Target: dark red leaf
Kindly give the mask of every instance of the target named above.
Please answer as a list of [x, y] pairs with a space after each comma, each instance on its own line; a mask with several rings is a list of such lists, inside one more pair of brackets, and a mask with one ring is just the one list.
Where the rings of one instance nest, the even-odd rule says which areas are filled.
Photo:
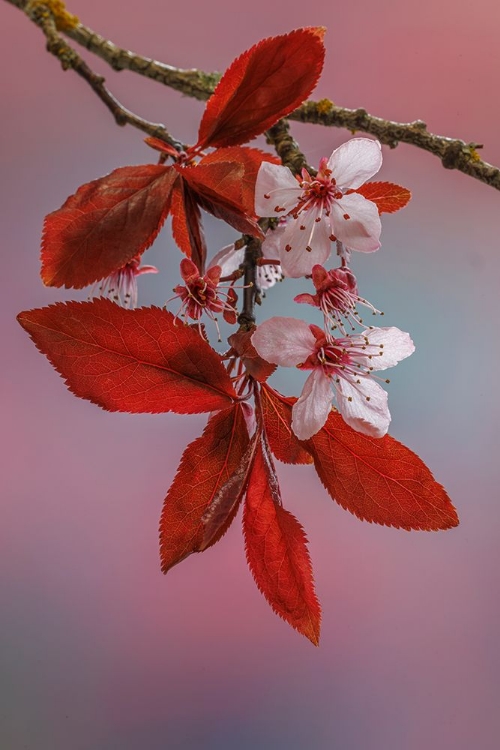
[[297, 399], [293, 397], [284, 397], [267, 385], [263, 385], [261, 391], [262, 414], [269, 444], [273, 453], [280, 461], [293, 464], [308, 464], [313, 463], [313, 458], [291, 430], [292, 407]]
[[314, 589], [311, 563], [306, 544], [307, 540], [303, 529], [295, 517], [282, 507], [276, 475], [269, 455], [264, 456], [265, 444], [261, 445], [255, 456], [247, 493], [243, 519], [246, 555], [250, 569], [259, 589], [264, 595], [274, 611], [299, 632], [307, 637], [314, 645], [318, 645], [321, 613], [319, 604]]
[[247, 373], [260, 382], [266, 381], [273, 373], [276, 369], [276, 365], [269, 363], [260, 357], [251, 342], [251, 338], [255, 330], [255, 326], [249, 331], [240, 330], [229, 337], [228, 342], [242, 361]]
[[155, 150], [170, 156], [176, 161], [179, 156], [179, 152], [172, 146], [168, 144], [162, 140], [156, 137], [147, 137], [143, 140], [146, 144]]
[[42, 280], [48, 286], [81, 288], [106, 277], [126, 264], [152, 244], [168, 214], [170, 193], [178, 175], [173, 168], [159, 165], [140, 165], [120, 168], [101, 178], [81, 186], [75, 194], [69, 197], [61, 208], [48, 215], [45, 220], [42, 242]]
[[246, 491], [256, 452], [261, 440], [260, 431], [255, 431], [238, 466], [225, 483], [220, 486], [216, 495], [203, 516], [204, 531], [201, 549], [206, 549], [217, 541], [231, 522]]
[[[219, 412], [211, 417], [202, 435], [189, 445], [184, 452], [175, 478], [165, 499], [160, 522], [160, 551], [162, 572], [166, 573], [169, 569], [192, 553], [201, 551], [205, 528], [202, 518], [222, 487], [239, 468], [248, 445], [249, 438], [241, 406], [237, 405], [229, 409]], [[227, 529], [235, 514], [234, 512], [208, 546], [218, 541]]]
[[443, 487], [435, 481], [430, 471], [416, 454], [388, 435], [378, 439], [369, 437], [355, 431], [346, 424], [339, 413], [331, 412], [325, 427], [304, 444], [313, 456], [316, 470], [323, 484], [333, 499], [360, 519], [408, 530], [444, 530], [455, 526], [459, 523], [456, 511]]
[[237, 305], [238, 301], [238, 297], [236, 292], [232, 286], [227, 290], [227, 299], [226, 297], [227, 306], [224, 308], [223, 315], [224, 320], [230, 325], [235, 325], [237, 321], [238, 314]]
[[65, 380], [67, 386], [76, 395], [89, 400], [108, 410], [135, 413], [159, 413], [171, 411], [179, 413], [200, 413], [227, 407], [237, 399], [231, 380], [218, 354], [191, 328], [184, 325], [165, 309], [156, 308], [124, 309], [105, 299], [97, 299], [91, 302], [68, 302], [20, 313], [18, 319], [35, 343]]
[[391, 213], [395, 212], [407, 205], [411, 197], [411, 193], [408, 189], [392, 183], [386, 182], [367, 182], [355, 191], [376, 204], [380, 213], [386, 212]]
[[[255, 185], [258, 172], [261, 165], [264, 161], [276, 164], [281, 165], [281, 160], [273, 155], [254, 148], [236, 146], [227, 148], [220, 148], [207, 155], [200, 161], [200, 165], [205, 165], [224, 162], [234, 164], [243, 167], [243, 173], [239, 179], [239, 186], [241, 190], [241, 197], [239, 202], [241, 210], [250, 217], [255, 217]], [[234, 199], [234, 193], [231, 188], [228, 197]]]
[[242, 213], [236, 210], [220, 201], [214, 202], [199, 193], [197, 197], [200, 207], [217, 218], [225, 222], [242, 234], [247, 234], [262, 240], [264, 239], [264, 233], [256, 221], [247, 217]]
[[235, 60], [226, 71], [208, 102], [200, 125], [198, 146], [204, 147], [217, 147], [238, 145], [244, 143], [258, 135], [299, 106], [309, 95], [315, 86], [322, 69], [325, 53], [323, 42], [324, 28], [320, 27], [297, 29], [288, 34], [262, 40]]
[[[234, 227], [239, 232], [262, 238], [264, 234], [255, 220], [246, 215], [246, 207], [243, 200], [244, 166], [240, 162], [228, 162], [203, 163], [190, 167], [179, 168], [182, 176], [196, 196], [196, 200], [203, 209]], [[250, 215], [254, 215], [253, 207]]]
[[183, 179], [179, 179], [172, 192], [171, 212], [172, 216], [172, 230], [175, 241], [179, 247], [196, 265], [199, 271], [203, 273], [207, 251], [200, 210], [197, 204], [195, 196], [188, 185]]

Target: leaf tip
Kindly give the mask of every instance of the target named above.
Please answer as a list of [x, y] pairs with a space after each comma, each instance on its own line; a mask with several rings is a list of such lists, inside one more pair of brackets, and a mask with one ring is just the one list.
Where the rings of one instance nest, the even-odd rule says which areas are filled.
[[305, 30], [308, 31], [319, 38], [321, 42], [322, 41], [323, 41], [327, 30], [327, 26], [319, 26], [315, 27], [306, 27]]
[[320, 643], [320, 625], [321, 627], [320, 612], [316, 621], [310, 621], [305, 627], [301, 628], [296, 628], [298, 632], [306, 637], [315, 647], [319, 647]]

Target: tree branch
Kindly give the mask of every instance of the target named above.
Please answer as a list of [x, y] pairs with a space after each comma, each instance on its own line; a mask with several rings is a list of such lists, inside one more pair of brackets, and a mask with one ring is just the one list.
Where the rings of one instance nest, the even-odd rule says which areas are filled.
[[[483, 145], [428, 133], [425, 122], [399, 123], [369, 115], [363, 108], [353, 110], [337, 106], [325, 98], [317, 102], [311, 101], [305, 103], [289, 116], [291, 120], [340, 128], [372, 134], [384, 144], [394, 149], [399, 143], [406, 143], [427, 151], [438, 157], [445, 168], [458, 170], [500, 190], [500, 169], [482, 160], [477, 152]], [[220, 78], [219, 73], [208, 73], [194, 69], [184, 70], [141, 56], [117, 46], [82, 24], [67, 12], [61, 0], [5, 0], [20, 9], [39, 25], [33, 16], [43, 11], [53, 18], [58, 30], [104, 60], [115, 70], [129, 70], [159, 82], [188, 96], [201, 100], [208, 99]], [[72, 67], [90, 83], [114, 115], [119, 124], [130, 123], [144, 131], [157, 136], [172, 143], [163, 126], [144, 121], [126, 110], [106, 91], [106, 95], [99, 94], [99, 85], [93, 85], [84, 70], [85, 63], [81, 62], [80, 69], [71, 63], [65, 67]], [[53, 52], [63, 62], [60, 55]]]
[[47, 40], [46, 49], [60, 61], [63, 70], [72, 69], [86, 81], [111, 113], [119, 127], [129, 124], [150, 135], [167, 143], [179, 151], [183, 148], [182, 144], [171, 137], [164, 125], [148, 121], [135, 114], [123, 106], [111, 93], [105, 85], [105, 79], [94, 72], [62, 37], [58, 30], [57, 19], [46, 5], [38, 2], [26, 2], [22, 0], [7, 0], [18, 7], [22, 7], [27, 16], [41, 29]]
[[348, 128], [352, 132], [361, 131], [376, 136], [380, 142], [394, 149], [400, 142], [410, 144], [438, 156], [445, 168], [458, 170], [500, 190], [500, 169], [482, 160], [476, 150], [484, 146], [473, 142], [467, 143], [463, 141], [429, 133], [425, 122], [419, 120], [409, 123], [400, 123], [382, 119], [368, 114], [365, 109], [360, 108], [353, 110], [334, 105], [331, 101], [325, 99], [318, 102], [309, 101], [305, 103], [288, 117], [301, 122]]

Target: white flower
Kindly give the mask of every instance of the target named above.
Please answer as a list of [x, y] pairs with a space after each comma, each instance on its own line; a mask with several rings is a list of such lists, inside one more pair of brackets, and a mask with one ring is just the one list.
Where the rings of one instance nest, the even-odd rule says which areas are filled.
[[[130, 309], [136, 308], [138, 300], [137, 277], [144, 274], [154, 273], [158, 273], [158, 269], [153, 266], [140, 266], [141, 259], [139, 254], [122, 267], [112, 273], [102, 281], [98, 288], [100, 296], [108, 296], [111, 300], [124, 307]], [[94, 294], [95, 284], [91, 291], [91, 297]]]
[[259, 355], [271, 363], [288, 367], [294, 366], [312, 371], [306, 381], [301, 395], [292, 408], [292, 429], [300, 440], [309, 439], [325, 425], [334, 397], [344, 420], [354, 429], [364, 434], [378, 438], [386, 434], [391, 418], [387, 403], [387, 394], [377, 382], [373, 372], [393, 366], [413, 353], [415, 347], [409, 335], [395, 327], [369, 329], [363, 334], [341, 338], [333, 338], [318, 327], [297, 319], [285, 317], [274, 317], [259, 325], [252, 337], [252, 342]]
[[[207, 268], [211, 268], [215, 265], [221, 266], [221, 277], [230, 276], [233, 272], [237, 270], [244, 260], [245, 251], [244, 247], [236, 250], [234, 243], [221, 249], [213, 258]], [[276, 264], [265, 264], [256, 266], [256, 282], [259, 289], [262, 292], [270, 288], [283, 278], [281, 266]], [[268, 238], [277, 232], [279, 237], [280, 229], [279, 227], [273, 232], [269, 230], [262, 244], [262, 254], [264, 259], [275, 260], [279, 260], [279, 255], [273, 241]]]
[[379, 170], [382, 162], [380, 142], [364, 138], [354, 138], [337, 148], [330, 157], [321, 159], [318, 174], [314, 178], [304, 169], [300, 180], [296, 179], [288, 168], [268, 162], [261, 163], [256, 183], [255, 211], [260, 217], [287, 216], [286, 228], [281, 237], [279, 252], [283, 272], [286, 276], [295, 277], [309, 275], [314, 264], [323, 264], [330, 254], [332, 242], [338, 239], [349, 249], [372, 253], [380, 247], [381, 224], [377, 205], [354, 191]]

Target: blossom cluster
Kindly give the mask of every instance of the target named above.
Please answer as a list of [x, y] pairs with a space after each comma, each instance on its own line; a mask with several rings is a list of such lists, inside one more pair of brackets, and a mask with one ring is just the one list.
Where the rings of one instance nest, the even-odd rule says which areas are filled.
[[[357, 281], [349, 265], [350, 251], [373, 252], [380, 247], [381, 224], [377, 205], [356, 191], [379, 170], [382, 160], [380, 143], [366, 138], [353, 138], [335, 150], [329, 159], [323, 158], [314, 177], [305, 168], [297, 179], [288, 168], [266, 163], [262, 164], [256, 182], [256, 212], [264, 216], [287, 217], [272, 234], [279, 237], [279, 258], [284, 275], [298, 278], [312, 276], [316, 294], [302, 293], [294, 301], [316, 306], [323, 313], [323, 327], [308, 325], [305, 321], [288, 317], [273, 317], [261, 324], [253, 335], [252, 341], [259, 355], [272, 364], [311, 371], [301, 395], [293, 407], [292, 429], [300, 440], [309, 439], [323, 427], [328, 417], [333, 399], [346, 422], [357, 431], [373, 437], [381, 437], [386, 434], [391, 419], [385, 390], [381, 387], [374, 372], [389, 368], [410, 355], [415, 350], [410, 336], [397, 328], [365, 326], [356, 309], [358, 303], [378, 311], [358, 294]], [[327, 271], [323, 266], [331, 254], [333, 242], [340, 257], [341, 267]], [[349, 321], [352, 331], [357, 324], [362, 331], [348, 335], [343, 321]]]
[[[278, 218], [278, 224], [268, 231], [262, 243], [262, 263], [256, 270], [256, 285], [262, 293], [283, 277], [312, 278], [315, 294], [304, 292], [295, 297], [295, 302], [313, 305], [323, 314], [322, 328], [291, 317], [272, 317], [259, 325], [251, 340], [259, 355], [271, 364], [311, 371], [293, 408], [292, 430], [300, 440], [308, 440], [324, 426], [334, 401], [347, 424], [359, 432], [377, 438], [386, 434], [391, 420], [386, 392], [378, 382], [382, 379], [373, 373], [392, 367], [415, 350], [410, 336], [397, 328], [365, 326], [357, 308], [362, 305], [374, 313], [380, 312], [358, 293], [357, 279], [349, 265], [352, 250], [369, 254], [380, 247], [381, 222], [378, 205], [358, 191], [381, 168], [382, 156], [380, 142], [365, 138], [353, 138], [336, 149], [329, 158], [322, 158], [317, 173], [303, 169], [300, 176], [294, 176], [289, 168], [263, 160], [255, 184], [255, 214], [264, 218]], [[204, 313], [217, 323], [216, 313], [222, 313], [228, 323], [235, 323], [237, 297], [233, 284], [226, 293], [219, 290], [220, 278], [235, 279], [244, 260], [245, 248], [232, 244], [219, 251], [213, 258], [203, 276], [191, 260], [185, 259], [180, 263], [183, 282], [174, 288], [184, 318], [199, 324]], [[136, 276], [157, 270], [151, 267], [140, 267], [137, 258], [102, 284], [102, 291], [124, 299], [127, 305], [135, 306], [137, 299]], [[333, 247], [340, 264], [329, 271], [324, 266], [332, 254]], [[126, 293], [115, 291], [127, 286]]]

